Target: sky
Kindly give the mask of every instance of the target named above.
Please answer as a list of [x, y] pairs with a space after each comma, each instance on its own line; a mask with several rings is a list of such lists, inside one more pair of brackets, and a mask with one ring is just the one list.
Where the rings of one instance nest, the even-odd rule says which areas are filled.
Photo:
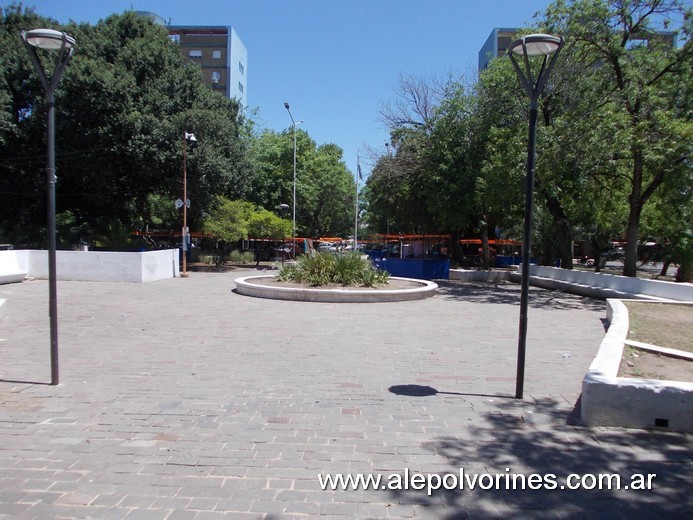
[[[379, 107], [395, 97], [401, 75], [412, 75], [419, 78], [445, 77], [449, 73], [470, 75], [476, 72], [479, 52], [494, 27], [530, 27], [534, 14], [550, 5], [550, 0], [188, 0], [24, 0], [23, 5], [62, 23], [70, 21], [96, 23], [112, 14], [132, 10], [154, 12], [174, 25], [228, 25], [234, 28], [248, 50], [247, 77], [248, 110], [257, 110], [256, 120], [259, 128], [280, 132], [291, 127], [291, 120], [283, 104], [288, 101], [295, 120], [305, 120], [301, 126], [317, 144], [335, 143], [344, 150], [344, 160], [351, 173], [355, 173], [359, 153], [364, 179], [373, 167], [367, 156], [367, 148], [384, 155], [389, 133], [380, 120]], [[0, 0], [0, 5], [7, 6], [11, 1]]]

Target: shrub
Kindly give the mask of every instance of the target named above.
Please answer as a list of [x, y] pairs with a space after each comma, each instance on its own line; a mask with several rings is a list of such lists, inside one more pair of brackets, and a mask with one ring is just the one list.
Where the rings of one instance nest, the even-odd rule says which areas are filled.
[[233, 250], [229, 256], [229, 260], [233, 263], [237, 263], [246, 264], [254, 262], [254, 253], [250, 251], [245, 251]]
[[283, 266], [278, 275], [279, 280], [301, 283], [307, 283], [313, 286], [318, 286], [330, 284], [338, 284], [344, 286], [365, 286], [369, 287], [379, 284], [386, 284], [390, 274], [376, 270], [371, 261], [359, 253], [350, 252], [345, 254], [335, 255], [327, 253], [320, 253], [313, 255], [304, 255], [297, 260], [296, 264]]

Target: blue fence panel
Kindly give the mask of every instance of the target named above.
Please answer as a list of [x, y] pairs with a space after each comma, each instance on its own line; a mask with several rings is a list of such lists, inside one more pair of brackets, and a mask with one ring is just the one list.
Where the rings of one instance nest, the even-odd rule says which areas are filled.
[[385, 271], [396, 277], [402, 277], [428, 280], [437, 279], [448, 279], [450, 263], [448, 259], [437, 260], [429, 259], [413, 259], [383, 258], [378, 255], [370, 255], [378, 269]]

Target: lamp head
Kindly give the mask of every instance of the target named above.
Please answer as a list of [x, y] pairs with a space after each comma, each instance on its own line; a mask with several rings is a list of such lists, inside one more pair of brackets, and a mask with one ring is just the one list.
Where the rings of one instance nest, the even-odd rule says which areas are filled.
[[562, 38], [546, 34], [530, 34], [512, 42], [509, 47], [508, 52], [520, 55], [533, 56], [546, 56], [554, 53], [562, 46], [563, 42]]
[[288, 111], [290, 108], [289, 104], [288, 102], [284, 102], [284, 106]]
[[76, 43], [75, 39], [65, 33], [56, 30], [42, 28], [22, 32], [22, 38], [31, 46], [48, 50], [57, 50], [62, 48], [71, 49], [75, 47]]
[[197, 143], [197, 140], [194, 134], [195, 133], [192, 133], [184, 132], [184, 137], [190, 144], [194, 144]]

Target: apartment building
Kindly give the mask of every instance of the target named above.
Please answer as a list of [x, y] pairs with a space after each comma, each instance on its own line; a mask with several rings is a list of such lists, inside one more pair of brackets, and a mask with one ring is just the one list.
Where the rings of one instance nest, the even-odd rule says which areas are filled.
[[168, 25], [167, 29], [172, 40], [179, 44], [185, 58], [200, 65], [202, 70], [204, 82], [213, 89], [223, 93], [229, 98], [236, 98], [243, 107], [247, 106], [247, 50], [233, 27], [227, 26], [174, 26]]
[[518, 28], [494, 28], [479, 52], [478, 57], [478, 71], [486, 69], [493, 58], [499, 57], [505, 54], [510, 44], [515, 38]]
[[178, 44], [184, 57], [200, 66], [203, 76], [203, 81], [214, 90], [219, 92], [231, 99], [236, 98], [244, 108], [248, 105], [247, 98], [248, 56], [245, 46], [233, 27], [229, 26], [203, 26], [169, 25], [162, 17], [150, 12], [136, 12], [139, 14], [166, 28], [171, 39]]
[[[478, 57], [478, 70], [481, 71], [487, 68], [492, 59], [505, 55], [511, 42], [517, 39], [517, 34], [521, 28], [494, 28], [479, 52]], [[627, 48], [632, 48], [638, 46], [646, 46], [651, 42], [656, 40], [665, 44], [671, 47], [677, 47], [677, 40], [675, 32], [665, 31], [659, 31], [652, 35], [644, 36], [640, 38], [636, 35], [632, 35]]]

